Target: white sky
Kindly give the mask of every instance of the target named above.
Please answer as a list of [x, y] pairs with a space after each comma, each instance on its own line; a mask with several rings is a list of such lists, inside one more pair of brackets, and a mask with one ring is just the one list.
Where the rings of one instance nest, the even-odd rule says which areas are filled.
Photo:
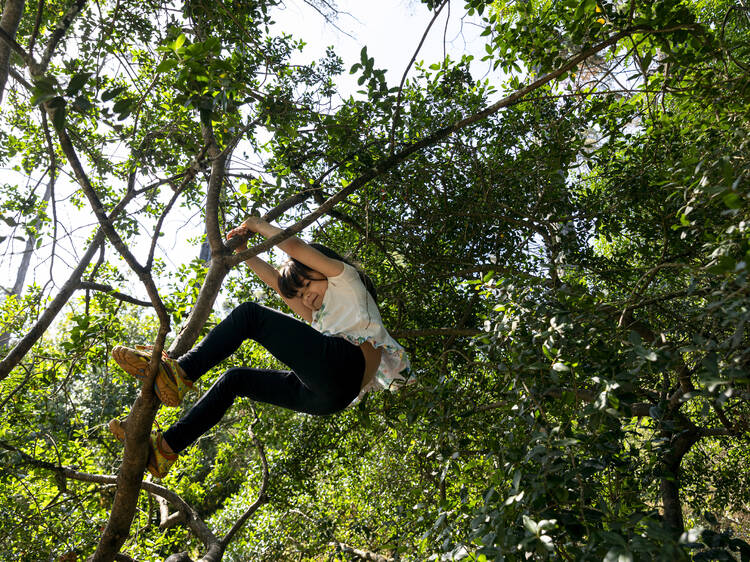
[[[343, 58], [346, 71], [359, 60], [361, 48], [366, 45], [369, 57], [375, 57], [375, 67], [388, 69], [386, 76], [390, 85], [398, 85], [402, 75], [412, 57], [433, 14], [419, 0], [379, 0], [375, 2], [359, 0], [338, 0], [341, 16], [335, 23], [342, 31], [335, 30], [321, 18], [319, 14], [301, 0], [296, 0], [274, 14], [279, 27], [306, 41], [305, 55], [310, 60], [321, 56], [329, 44]], [[484, 42], [479, 36], [483, 28], [478, 25], [478, 19], [460, 19], [464, 15], [463, 0], [453, 0], [444, 9], [433, 26], [416, 59], [430, 63], [442, 61], [446, 52], [456, 61], [465, 53], [475, 55], [474, 77], [479, 78], [487, 71], [488, 63], [478, 62], [486, 53], [483, 46]], [[352, 78], [349, 86], [356, 90], [356, 84]]]

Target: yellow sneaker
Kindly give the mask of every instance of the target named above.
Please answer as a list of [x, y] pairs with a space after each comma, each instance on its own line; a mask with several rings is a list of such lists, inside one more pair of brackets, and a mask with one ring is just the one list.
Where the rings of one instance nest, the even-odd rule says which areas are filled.
[[[194, 383], [187, 378], [185, 373], [176, 360], [169, 357], [163, 351], [153, 390], [162, 403], [171, 407], [177, 407], [188, 392], [194, 390]], [[152, 346], [138, 346], [134, 349], [122, 346], [116, 346], [112, 351], [113, 358], [124, 371], [140, 380], [146, 377], [152, 350]]]
[[[149, 438], [149, 454], [146, 468], [153, 477], [160, 479], [164, 478], [178, 457], [178, 453], [170, 453], [166, 451], [161, 431], [153, 431]], [[126, 434], [126, 427], [125, 423], [118, 419], [114, 419], [109, 422], [109, 428], [111, 432], [120, 442], [124, 443]]]

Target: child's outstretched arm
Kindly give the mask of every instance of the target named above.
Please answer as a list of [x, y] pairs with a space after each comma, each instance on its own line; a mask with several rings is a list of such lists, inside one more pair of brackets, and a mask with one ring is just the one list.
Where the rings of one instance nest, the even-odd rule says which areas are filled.
[[[312, 309], [305, 305], [302, 299], [298, 297], [288, 298], [281, 293], [279, 285], [280, 274], [275, 268], [257, 256], [255, 256], [245, 261], [245, 262], [261, 280], [278, 294], [296, 314], [308, 322], [312, 322]], [[246, 235], [257, 231], [252, 229], [243, 222], [243, 224], [229, 231], [226, 236], [228, 240], [239, 235]], [[247, 249], [247, 242], [237, 247], [235, 251], [242, 251]], [[264, 223], [277, 231], [281, 230]]]
[[[248, 265], [264, 283], [273, 289], [278, 292], [278, 280], [280, 276], [279, 272], [269, 264], [257, 256], [245, 260], [246, 265]], [[226, 236], [229, 239], [241, 235], [249, 235], [252, 231], [242, 225], [229, 231]], [[247, 244], [246, 242], [235, 249], [236, 253], [247, 249]]]
[[[295, 236], [293, 236], [276, 245], [283, 251], [292, 258], [296, 259], [308, 267], [328, 277], [337, 276], [344, 270], [343, 262], [328, 257]], [[242, 229], [242, 233], [249, 231], [256, 232], [267, 238], [283, 232], [280, 228], [272, 225], [259, 217], [251, 216], [243, 222], [241, 226], [231, 231], [227, 235], [228, 239], [236, 231]]]

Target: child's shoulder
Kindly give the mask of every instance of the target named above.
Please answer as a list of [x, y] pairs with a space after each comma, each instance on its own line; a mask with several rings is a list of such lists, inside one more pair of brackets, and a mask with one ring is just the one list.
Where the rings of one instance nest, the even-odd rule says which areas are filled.
[[359, 274], [356, 268], [348, 263], [341, 260], [343, 267], [342, 272], [335, 276], [328, 277], [329, 282], [332, 280], [349, 280], [355, 278], [359, 279]]

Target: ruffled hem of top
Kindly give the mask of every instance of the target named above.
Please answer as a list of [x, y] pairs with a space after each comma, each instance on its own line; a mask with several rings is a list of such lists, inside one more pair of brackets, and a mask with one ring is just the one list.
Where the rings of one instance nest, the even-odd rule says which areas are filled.
[[[390, 355], [397, 358], [401, 362], [401, 357], [407, 353], [403, 349], [384, 342], [378, 342], [371, 338], [364, 338], [361, 339], [347, 334], [334, 334], [325, 330], [323, 334], [328, 336], [341, 337], [353, 344], [358, 346], [366, 342], [371, 343], [375, 349], [382, 349]], [[391, 378], [389, 384], [383, 384], [378, 378], [379, 369], [369, 384], [361, 390], [360, 396], [374, 389], [383, 389], [390, 390], [393, 388], [398, 388], [415, 380], [411, 373], [410, 367], [405, 376], [400, 374]]]

